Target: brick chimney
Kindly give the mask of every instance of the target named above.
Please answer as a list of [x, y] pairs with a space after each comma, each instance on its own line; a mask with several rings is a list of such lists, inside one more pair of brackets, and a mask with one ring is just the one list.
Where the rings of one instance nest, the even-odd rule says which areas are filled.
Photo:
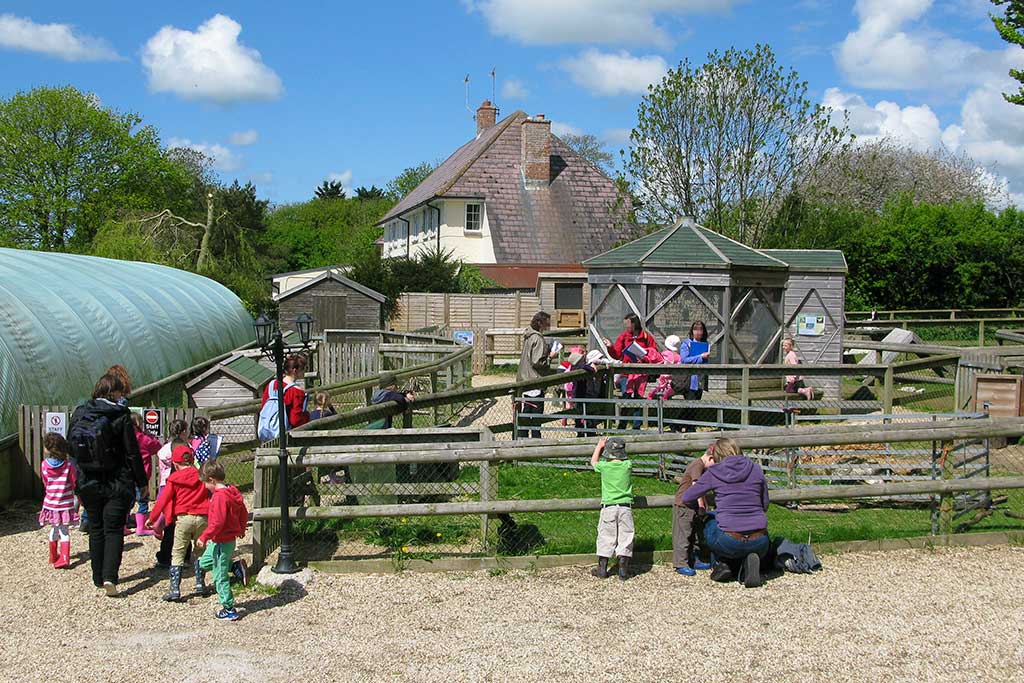
[[538, 114], [533, 117], [529, 117], [521, 123], [521, 166], [523, 175], [527, 185], [535, 185], [542, 184], [546, 186], [550, 181], [550, 157], [551, 151], [550, 134], [551, 122], [545, 119], [544, 114]]
[[498, 112], [497, 107], [492, 104], [489, 100], [485, 100], [477, 110], [476, 115], [477, 133], [476, 131], [477, 138], [485, 131], [495, 125]]

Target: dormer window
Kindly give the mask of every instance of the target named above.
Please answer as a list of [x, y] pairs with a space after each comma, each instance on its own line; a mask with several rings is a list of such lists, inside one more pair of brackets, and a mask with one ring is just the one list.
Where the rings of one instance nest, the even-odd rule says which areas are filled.
[[466, 203], [466, 210], [465, 230], [468, 232], [480, 232], [482, 229], [482, 203]]

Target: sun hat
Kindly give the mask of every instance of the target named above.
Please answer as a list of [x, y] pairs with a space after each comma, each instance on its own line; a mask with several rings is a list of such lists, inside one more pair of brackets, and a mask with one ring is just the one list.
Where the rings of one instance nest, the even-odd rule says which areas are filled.
[[674, 352], [678, 352], [681, 341], [679, 336], [675, 335], [669, 335], [665, 340], [665, 347], [669, 350]]
[[622, 438], [614, 437], [607, 440], [605, 447], [605, 453], [612, 459], [624, 459], [626, 454], [626, 446], [625, 442]]

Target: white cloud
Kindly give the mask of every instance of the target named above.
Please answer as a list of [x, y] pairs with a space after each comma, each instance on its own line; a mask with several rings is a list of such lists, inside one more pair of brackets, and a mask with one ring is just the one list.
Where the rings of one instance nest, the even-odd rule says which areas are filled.
[[196, 32], [164, 26], [143, 46], [142, 61], [148, 74], [150, 89], [156, 92], [170, 92], [189, 100], [209, 100], [221, 103], [276, 99], [284, 89], [278, 75], [263, 63], [259, 52], [238, 42], [242, 26], [225, 15], [218, 14], [199, 26]]
[[263, 171], [259, 172], [255, 172], [249, 175], [249, 181], [258, 186], [261, 185], [269, 185], [273, 183], [273, 174], [268, 171]]
[[123, 59], [105, 40], [76, 32], [72, 25], [60, 23], [38, 24], [29, 19], [6, 13], [0, 15], [0, 47], [44, 54], [67, 61], [113, 61]]
[[891, 101], [880, 101], [874, 105], [869, 105], [861, 95], [843, 92], [837, 88], [828, 88], [823, 99], [823, 106], [832, 109], [837, 120], [841, 120], [841, 112], [847, 113], [850, 130], [861, 141], [867, 142], [883, 138], [894, 138], [918, 150], [937, 148], [941, 143], [942, 132], [938, 118], [928, 105], [902, 107]]
[[859, 22], [858, 27], [846, 36], [835, 52], [836, 62], [850, 83], [864, 88], [933, 90], [954, 94], [960, 89], [977, 85], [980, 74], [1005, 73], [1012, 66], [1019, 68], [1024, 62], [1019, 49], [985, 50], [978, 46], [930, 29], [920, 22], [933, 5], [933, 0], [858, 0], [855, 9]]
[[555, 136], [560, 137], [567, 135], [583, 135], [583, 130], [577, 127], [567, 123], [552, 120], [551, 131]]
[[229, 148], [219, 143], [194, 142], [187, 138], [171, 137], [166, 144], [169, 149], [176, 148], [186, 148], [199, 152], [212, 159], [214, 168], [224, 172], [234, 172], [243, 166], [242, 158]]
[[594, 94], [608, 96], [646, 93], [648, 85], [661, 79], [668, 69], [668, 65], [662, 57], [655, 55], [636, 57], [625, 51], [614, 53], [601, 52], [595, 49], [587, 49], [576, 57], [563, 60], [562, 66], [570, 75], [575, 82]]
[[504, 99], [524, 99], [529, 96], [529, 92], [525, 85], [521, 80], [515, 79], [510, 79], [502, 82], [501, 95]]
[[620, 147], [629, 145], [632, 130], [627, 128], [611, 128], [604, 131], [601, 137], [610, 145]]
[[353, 173], [351, 169], [347, 169], [342, 171], [329, 173], [326, 178], [326, 180], [334, 182], [340, 182], [347, 196], [352, 196], [355, 194], [354, 189], [352, 186]]
[[254, 144], [259, 140], [259, 133], [253, 129], [248, 129], [250, 130], [239, 131], [229, 134], [228, 143], [236, 146], [246, 146]]
[[492, 33], [511, 38], [525, 44], [562, 44], [569, 43], [658, 45], [664, 47], [671, 46], [670, 31], [666, 29], [664, 18], [696, 13], [727, 12], [738, 0], [558, 0], [481, 0], [477, 2], [462, 0], [469, 11], [480, 11]]

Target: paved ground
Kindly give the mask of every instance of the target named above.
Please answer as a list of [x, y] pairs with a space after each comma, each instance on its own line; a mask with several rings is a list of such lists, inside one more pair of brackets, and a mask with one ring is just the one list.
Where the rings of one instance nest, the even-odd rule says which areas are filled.
[[8, 514], [0, 518], [0, 662], [0, 680], [71, 683], [75, 681], [330, 681], [353, 680], [448, 681], [882, 681], [1024, 681], [1024, 608], [1020, 602], [1024, 549], [1007, 547], [832, 556], [819, 576], [784, 576], [757, 590], [710, 583], [705, 576], [685, 580], [662, 566], [626, 582], [594, 580], [583, 567], [542, 572], [318, 576], [307, 592], [284, 591], [272, 596], [249, 590], [238, 601], [245, 618], [233, 624], [214, 621], [215, 598], [195, 598], [177, 606], [159, 602], [164, 580], [149, 568], [156, 541], [132, 541], [123, 566], [125, 598], [102, 598], [90, 585], [82, 535], [74, 532], [75, 568], [58, 573], [46, 565], [44, 532], [31, 528], [29, 516]]

